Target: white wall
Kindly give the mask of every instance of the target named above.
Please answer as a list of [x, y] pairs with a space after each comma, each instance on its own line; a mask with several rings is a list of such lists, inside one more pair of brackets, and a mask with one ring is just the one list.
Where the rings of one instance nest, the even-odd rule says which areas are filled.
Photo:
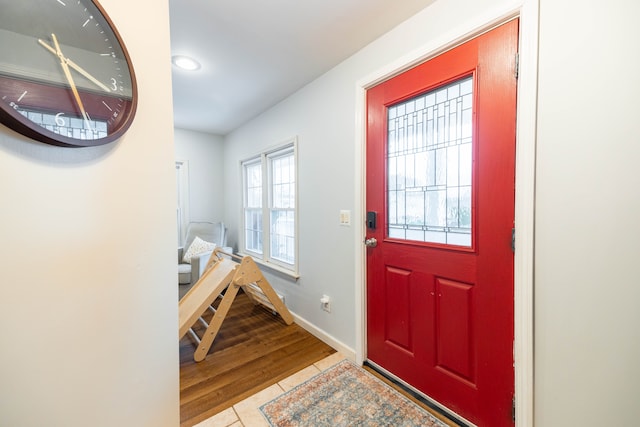
[[175, 245], [175, 178], [171, 97], [168, 4], [151, 1], [100, 0], [122, 34], [134, 63], [139, 89], [139, 106], [133, 125], [124, 137], [108, 146], [80, 149], [56, 147], [30, 141], [0, 125], [0, 191], [2, 202], [0, 227], [2, 279], [0, 285], [0, 426], [177, 426], [179, 422], [179, 401]]
[[[636, 164], [640, 154], [638, 115], [640, 51], [636, 46], [640, 31], [635, 21], [640, 8], [638, 3], [620, 0], [602, 4], [572, 0], [540, 0], [539, 76], [535, 208], [535, 425], [542, 427], [567, 426], [636, 425], [640, 416], [636, 390], [640, 379], [640, 312], [635, 305], [640, 298], [637, 276], [633, 268], [639, 254], [636, 243], [640, 234], [640, 198], [636, 195], [640, 180]], [[520, 2], [440, 0], [278, 105], [225, 138], [226, 220], [231, 224], [236, 238], [240, 205], [239, 160], [291, 136], [299, 135], [300, 249], [300, 281], [294, 283], [274, 277], [274, 284], [286, 297], [292, 311], [352, 349], [355, 345], [354, 296], [356, 237], [362, 218], [355, 217], [351, 229], [338, 226], [339, 209], [358, 210], [360, 177], [352, 172], [360, 154], [353, 150], [356, 124], [355, 83], [410, 55], [413, 50], [459, 36], [458, 29], [470, 23], [493, 19], [500, 11], [519, 6]], [[332, 314], [321, 312], [318, 299], [324, 292], [334, 298]]]
[[537, 426], [566, 426], [639, 425], [638, 385], [640, 381], [640, 311], [637, 306], [640, 296], [640, 283], [636, 269], [639, 257], [640, 209], [638, 161], [640, 157], [639, 85], [640, 58], [639, 3], [622, 0], [599, 3], [574, 0], [541, 0], [538, 145], [536, 187], [535, 322], [535, 413]]
[[221, 136], [177, 128], [174, 128], [175, 148], [175, 157], [177, 161], [188, 161], [189, 167], [189, 186], [190, 201], [189, 210], [191, 221], [209, 221], [214, 222], [221, 221], [224, 215], [223, 202], [224, 187], [223, 146], [223, 140]]
[[[268, 276], [280, 293], [286, 296], [287, 304], [292, 311], [353, 352], [356, 348], [356, 293], [360, 284], [356, 282], [358, 266], [354, 255], [361, 245], [354, 241], [364, 223], [360, 205], [361, 176], [355, 174], [356, 162], [360, 160], [360, 152], [356, 152], [356, 128], [359, 119], [356, 115], [356, 86], [361, 80], [435, 40], [450, 37], [458, 26], [468, 27], [470, 22], [481, 22], [484, 15], [493, 17], [516, 7], [517, 2], [506, 0], [453, 0], [437, 2], [390, 32], [276, 106], [229, 135], [225, 139], [225, 220], [230, 226], [232, 240], [237, 241], [241, 201], [239, 161], [266, 148], [295, 135], [299, 138], [298, 166], [299, 192], [299, 266], [301, 278], [296, 282], [273, 276]], [[354, 224], [350, 227], [339, 226], [339, 212], [343, 209], [352, 210]], [[320, 299], [324, 293], [333, 299], [331, 314], [321, 311]]]

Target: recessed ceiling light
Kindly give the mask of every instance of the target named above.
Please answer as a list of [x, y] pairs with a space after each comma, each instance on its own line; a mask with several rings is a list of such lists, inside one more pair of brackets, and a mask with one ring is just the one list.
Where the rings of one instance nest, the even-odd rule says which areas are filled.
[[177, 55], [172, 57], [172, 63], [176, 66], [180, 68], [185, 70], [192, 71], [199, 69], [201, 66], [197, 61], [191, 58], [186, 56]]

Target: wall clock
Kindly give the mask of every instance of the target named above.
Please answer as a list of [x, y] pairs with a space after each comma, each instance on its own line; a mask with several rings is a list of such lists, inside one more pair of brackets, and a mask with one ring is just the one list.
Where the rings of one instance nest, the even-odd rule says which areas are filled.
[[72, 147], [88, 147], [109, 143], [123, 135], [133, 120], [137, 104], [137, 88], [133, 67], [125, 46], [112, 22], [98, 2], [93, 0], [0, 0], [0, 121], [17, 132], [44, 143]]

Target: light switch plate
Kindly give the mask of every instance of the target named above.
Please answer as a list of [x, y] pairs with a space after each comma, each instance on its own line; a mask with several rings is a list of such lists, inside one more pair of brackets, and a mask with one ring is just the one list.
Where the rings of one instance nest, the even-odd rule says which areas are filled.
[[349, 210], [340, 210], [340, 225], [345, 226], [350, 226], [351, 224], [351, 211]]

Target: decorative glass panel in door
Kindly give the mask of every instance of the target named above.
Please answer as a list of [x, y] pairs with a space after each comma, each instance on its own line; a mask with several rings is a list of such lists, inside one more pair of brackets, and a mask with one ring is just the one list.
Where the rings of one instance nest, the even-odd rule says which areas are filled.
[[467, 247], [472, 247], [472, 157], [473, 77], [469, 76], [431, 91], [394, 105], [388, 108], [387, 187], [388, 213], [388, 236], [392, 238]]

